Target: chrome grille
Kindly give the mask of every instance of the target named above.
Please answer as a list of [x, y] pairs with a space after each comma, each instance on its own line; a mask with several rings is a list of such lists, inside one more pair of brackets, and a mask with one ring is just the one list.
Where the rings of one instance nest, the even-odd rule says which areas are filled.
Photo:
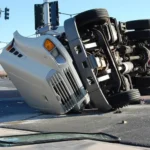
[[67, 79], [70, 84], [70, 86], [71, 86], [74, 93], [78, 100], [78, 96], [79, 98], [81, 96], [81, 92], [80, 89], [77, 84], [75, 79], [72, 74], [69, 68], [65, 68], [67, 69], [64, 69], [64, 73]]
[[51, 77], [51, 81], [50, 81], [52, 85], [52, 86], [55, 91], [61, 98], [62, 105], [63, 105], [65, 110], [67, 111], [74, 107], [75, 103], [74, 104], [74, 100], [72, 100], [72, 98], [68, 91], [68, 90], [65, 85], [60, 75], [60, 74], [57, 73]]

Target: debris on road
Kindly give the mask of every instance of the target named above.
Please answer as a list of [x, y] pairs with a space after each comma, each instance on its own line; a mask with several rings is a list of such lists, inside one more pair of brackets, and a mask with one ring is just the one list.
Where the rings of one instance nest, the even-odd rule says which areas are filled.
[[123, 120], [121, 124], [127, 124], [128, 122], [124, 120]]

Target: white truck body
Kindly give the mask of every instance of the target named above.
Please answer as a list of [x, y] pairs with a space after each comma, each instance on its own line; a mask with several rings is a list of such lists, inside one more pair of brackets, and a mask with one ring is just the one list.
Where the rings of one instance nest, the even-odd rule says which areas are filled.
[[[73, 109], [79, 111], [83, 107], [83, 103], [87, 104], [89, 101], [89, 96], [85, 90], [75, 69], [72, 63], [72, 59], [63, 45], [59, 42], [55, 36], [49, 35], [45, 35], [35, 38], [27, 38], [22, 36], [16, 31], [14, 34], [13, 48], [9, 51], [7, 49], [11, 44], [12, 42], [5, 47], [2, 52], [0, 56], [0, 62], [10, 78], [22, 96], [29, 105], [42, 111], [42, 112], [46, 112], [54, 114], [64, 114], [68, 112]], [[55, 47], [51, 52], [47, 51], [44, 47], [44, 42], [48, 39], [54, 43]]]

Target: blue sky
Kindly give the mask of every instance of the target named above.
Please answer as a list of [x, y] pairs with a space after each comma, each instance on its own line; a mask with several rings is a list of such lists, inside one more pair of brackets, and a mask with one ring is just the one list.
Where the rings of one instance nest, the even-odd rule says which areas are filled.
[[[150, 18], [150, 0], [128, 0], [124, 1], [118, 0], [58, 0], [59, 2], [59, 10], [60, 12], [71, 13], [78, 13], [83, 11], [86, 10], [94, 8], [106, 8], [111, 16], [115, 17], [116, 18], [121, 21], [126, 21], [136, 19], [141, 19]], [[35, 33], [34, 26], [34, 4], [38, 4], [43, 3], [43, 0], [0, 0], [0, 8], [4, 10], [5, 6], [6, 7], [10, 8], [10, 20], [5, 21], [4, 19], [4, 15], [3, 13], [0, 19], [0, 41], [4, 41], [9, 42], [13, 37], [13, 35], [14, 31], [18, 30], [22, 35], [27, 36], [31, 35]], [[63, 25], [64, 20], [68, 18], [68, 16], [66, 16], [60, 15], [60, 24]], [[0, 48], [4, 46], [6, 44], [0, 44]]]

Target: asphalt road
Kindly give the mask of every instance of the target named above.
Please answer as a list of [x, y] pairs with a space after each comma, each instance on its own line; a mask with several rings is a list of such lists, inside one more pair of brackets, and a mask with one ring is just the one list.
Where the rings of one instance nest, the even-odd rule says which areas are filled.
[[13, 89], [11, 88], [16, 89], [12, 82], [7, 78], [0, 78], [0, 88], [1, 88]]
[[[52, 115], [46, 115], [41, 113], [37, 110], [30, 108], [26, 103], [21, 100], [14, 101], [1, 101], [0, 110], [1, 110], [0, 115], [0, 128], [4, 128], [15, 129], [45, 133], [50, 132], [102, 132], [112, 134], [121, 137], [121, 139], [134, 142], [148, 144], [150, 140], [150, 105], [142, 105], [130, 106], [122, 109], [122, 113], [116, 114], [115, 112], [111, 112], [106, 114], [102, 114], [95, 110], [91, 110], [85, 111], [81, 114], [73, 114], [60, 116]], [[125, 124], [121, 123], [125, 120]]]
[[[59, 116], [55, 115], [43, 114], [37, 110], [30, 108], [18, 95], [18, 99], [12, 99], [4, 100], [0, 101], [0, 128], [8, 129], [14, 129], [30, 131], [46, 133], [49, 132], [102, 132], [115, 135], [121, 137], [121, 139], [126, 140], [131, 142], [135, 142], [145, 144], [150, 144], [150, 107], [149, 102], [147, 99], [146, 104], [142, 105], [134, 105], [123, 108], [121, 113], [117, 113], [113, 112], [103, 114], [95, 110], [86, 110], [81, 114], [75, 114], [63, 115]], [[8, 86], [12, 83], [6, 82]], [[10, 88], [5, 85], [4, 87]], [[150, 97], [145, 97], [149, 99]], [[14, 87], [11, 88], [15, 89]]]

